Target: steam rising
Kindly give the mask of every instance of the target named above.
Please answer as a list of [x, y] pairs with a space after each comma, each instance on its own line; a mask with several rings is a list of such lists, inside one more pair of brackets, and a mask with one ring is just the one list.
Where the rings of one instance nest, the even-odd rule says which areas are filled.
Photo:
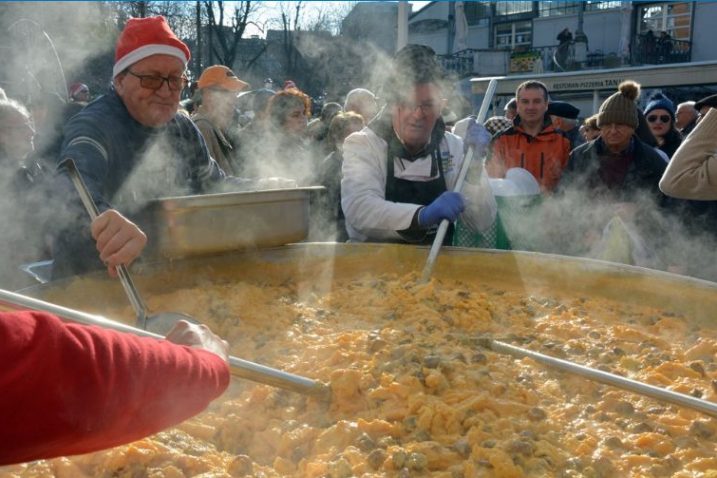
[[[5, 33], [0, 55], [5, 66], [0, 76], [8, 95], [31, 106], [45, 93], [65, 94], [66, 84], [94, 77], [101, 83], [89, 84], [93, 95], [105, 91], [111, 78], [112, 55], [121, 17], [113, 13], [116, 5], [102, 2], [46, 2], [39, 3], [6, 3], [0, 5], [0, 25]], [[545, 198], [541, 207], [504, 214], [506, 228], [515, 249], [581, 256], [599, 256], [596, 250], [605, 227], [616, 215], [615, 204], [587, 199], [581, 191], [571, 190], [560, 196]], [[0, 257], [0, 285], [12, 288], [18, 285], [16, 267], [19, 262], [49, 258], [45, 237], [54, 226], [78, 221], [86, 227], [89, 221], [83, 210], [67, 211], [61, 207], [66, 198], [48, 200], [45, 188], [28, 189], [22, 198], [0, 195], [0, 213], [4, 223], [1, 236], [4, 250]], [[353, 88], [364, 87], [378, 94], [380, 103], [382, 88], [393, 73], [390, 53], [369, 44], [341, 39], [327, 43], [320, 35], [305, 32], [296, 36], [296, 46], [301, 56], [311, 64], [311, 74], [328, 78], [325, 101], [343, 102], [344, 95]], [[639, 260], [644, 265], [717, 281], [717, 263], [713, 260], [716, 243], [711, 230], [693, 232], [680, 221], [662, 214], [649, 197], [640, 197], [638, 201], [640, 214], [622, 219], [629, 228], [634, 220], [645, 227], [646, 254]], [[256, 178], [281, 177], [296, 180], [299, 186], [316, 184], [316, 175], [323, 156], [290, 142], [284, 131], [268, 126], [257, 132], [239, 133], [242, 176]], [[155, 144], [147, 150], [141, 163], [128, 180], [133, 189], [146, 191], [146, 195], [139, 197], [123, 189], [112, 199], [130, 215], [140, 210], [149, 199], [161, 196], [188, 194], [188, 190], [175, 182], [176, 172], [164, 168], [175, 161], [167, 145]], [[312, 239], [331, 240], [335, 238], [330, 228], [333, 205], [314, 201]], [[6, 192], [12, 169], [3, 163], [0, 173], [0, 187]], [[32, 220], [20, 228], [19, 210], [27, 211]], [[44, 157], [45, 165], [54, 165], [56, 158]], [[41, 143], [44, 131], [38, 131], [37, 143]], [[154, 180], [159, 176], [167, 178], [163, 184]], [[253, 224], [246, 224], [241, 227], [248, 232]], [[301, 89], [301, 79], [292, 77]], [[42, 123], [34, 110], [35, 122]], [[53, 44], [42, 31], [48, 32]]]
[[[609, 260], [672, 272], [710, 280], [717, 280], [717, 265], [712, 259], [717, 242], [710, 229], [686, 222], [684, 217], [677, 213], [673, 215], [658, 206], [652, 196], [646, 193], [634, 197], [635, 213], [611, 200], [590, 198], [583, 190], [572, 188], [559, 195], [544, 198], [539, 206], [521, 206], [502, 208], [502, 218], [513, 249]], [[625, 225], [626, 230], [616, 231], [612, 230], [618, 223], [616, 217]]]

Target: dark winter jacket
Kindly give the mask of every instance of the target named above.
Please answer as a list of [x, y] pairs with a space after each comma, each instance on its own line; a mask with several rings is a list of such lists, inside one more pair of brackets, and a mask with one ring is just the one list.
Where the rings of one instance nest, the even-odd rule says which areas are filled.
[[682, 136], [676, 129], [672, 129], [665, 135], [664, 140], [665, 140], [663, 144], [659, 146], [660, 151], [661, 150], [671, 159], [675, 152], [681, 144], [682, 140]]
[[112, 90], [91, 103], [69, 121], [64, 130], [64, 138], [58, 165], [58, 175], [55, 179], [55, 191], [68, 212], [57, 218], [65, 227], [57, 233], [54, 248], [55, 267], [52, 275], [56, 277], [102, 267], [89, 233], [89, 217], [82, 207], [79, 198], [64, 169], [64, 164], [69, 158], [74, 161], [100, 211], [114, 208], [133, 221], [150, 201], [160, 197], [196, 194], [206, 191], [212, 184], [224, 178], [225, 174], [209, 154], [204, 140], [194, 123], [186, 115], [178, 114], [166, 125], [158, 128], [145, 127], [132, 117], [116, 92]]
[[611, 184], [606, 180], [607, 162], [618, 156], [612, 156], [600, 137], [577, 148], [571, 153], [570, 158], [559, 185], [559, 190], [565, 190], [569, 188], [579, 188], [591, 196], [602, 197], [607, 196], [619, 201], [629, 201], [634, 195], [645, 192], [651, 195], [660, 204], [665, 204], [665, 197], [660, 191], [658, 185], [663, 173], [666, 168], [666, 163], [654, 149], [633, 136], [631, 144], [625, 154], [631, 156], [623, 178]]

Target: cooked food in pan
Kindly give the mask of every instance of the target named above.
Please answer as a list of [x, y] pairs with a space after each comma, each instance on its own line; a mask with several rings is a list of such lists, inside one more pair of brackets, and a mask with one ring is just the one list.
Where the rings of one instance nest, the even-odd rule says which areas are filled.
[[[522, 290], [462, 278], [436, 279], [422, 286], [416, 274], [376, 273], [334, 278], [329, 289], [318, 282], [257, 280], [206, 284], [151, 297], [149, 306], [156, 310], [177, 309], [201, 318], [231, 343], [234, 355], [330, 383], [333, 395], [327, 402], [245, 381], [235, 381], [231, 389], [204, 414], [147, 440], [90, 455], [44, 461], [0, 469], [0, 477], [21, 476], [125, 477], [242, 476], [348, 477], [353, 476], [515, 477], [524, 476], [605, 477], [624, 476], [709, 476], [717, 467], [717, 422], [705, 415], [552, 370], [527, 359], [519, 360], [483, 349], [480, 338], [489, 337], [712, 401], [717, 401], [717, 331], [672, 311], [585, 296], [568, 296], [552, 290], [529, 296]], [[128, 306], [117, 314], [133, 317]]]

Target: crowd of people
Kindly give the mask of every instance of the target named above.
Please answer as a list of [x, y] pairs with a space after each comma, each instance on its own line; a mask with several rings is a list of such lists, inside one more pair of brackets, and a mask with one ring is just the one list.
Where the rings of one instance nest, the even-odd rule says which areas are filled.
[[[396, 53], [378, 94], [364, 88], [353, 89], [340, 101], [325, 103], [318, 118], [311, 120], [311, 99], [290, 80], [278, 92], [266, 87], [253, 90], [227, 66], [217, 65], [204, 69], [189, 100], [181, 102], [191, 52], [161, 17], [130, 19], [118, 39], [110, 89], [91, 101], [87, 85], [75, 83], [59, 114], [49, 115], [51, 101], [43, 101], [29, 109], [16, 100], [0, 97], [1, 209], [7, 225], [0, 232], [5, 250], [0, 267], [1, 286], [12, 289], [19, 264], [52, 257], [54, 278], [105, 268], [110, 272], [139, 259], [149, 239], [140, 220], [144, 206], [157, 197], [302, 185], [324, 185], [327, 191], [317, 202], [322, 240], [431, 243], [442, 220], [452, 223], [444, 244], [456, 244], [456, 224], [473, 234], [486, 237], [502, 218], [496, 198], [508, 182], [521, 194], [540, 195], [540, 207], [524, 211], [524, 229], [513, 231], [527, 250], [599, 257], [699, 276], [686, 254], [664, 254], [676, 249], [674, 229], [711, 240], [717, 218], [716, 95], [676, 106], [665, 94], [651, 97], [642, 111], [638, 106], [641, 85], [627, 80], [601, 105], [598, 113], [579, 124], [579, 109], [565, 102], [552, 101], [546, 85], [535, 80], [520, 85], [502, 113], [480, 124], [474, 116], [449, 118], [444, 107], [450, 88], [432, 48], [410, 44]], [[46, 412], [78, 414], [77, 420], [53, 422], [53, 434], [27, 432], [11, 447], [12, 426], [0, 430], [0, 464], [93, 450], [143, 436], [198, 412], [227, 385], [226, 345], [209, 331], [180, 323], [165, 341], [134, 340], [115, 333], [66, 325], [45, 314], [18, 312], [0, 316], [3, 363], [22, 363], [22, 373], [11, 367], [0, 374], [3, 389], [15, 393], [1, 400], [4, 423], [21, 427], [25, 416], [48, 417]], [[129, 395], [121, 375], [129, 357], [97, 350], [139, 350], [145, 361], [127, 402], [119, 398], [114, 409], [63, 410], [87, 396]], [[101, 212], [91, 223], [67, 173], [68, 163], [73, 161]], [[175, 407], [164, 407], [165, 395], [146, 397], [160, 375], [166, 395], [179, 391], [193, 399]], [[144, 406], [132, 408], [135, 419], [109, 420], [135, 400]], [[96, 370], [109, 367], [120, 370], [111, 382], [84, 380], [103, 376]], [[460, 169], [472, 157], [462, 191], [454, 191]], [[609, 243], [621, 237], [627, 253], [615, 255]], [[79, 363], [96, 368], [80, 373], [82, 380], [70, 380]], [[184, 364], [165, 376], [157, 371], [171, 362]], [[40, 331], [52, 339], [41, 345], [32, 339]], [[68, 377], [62, 386], [43, 388], [57, 377]], [[4, 420], [11, 409], [17, 421]], [[61, 399], [69, 393], [77, 401]]]

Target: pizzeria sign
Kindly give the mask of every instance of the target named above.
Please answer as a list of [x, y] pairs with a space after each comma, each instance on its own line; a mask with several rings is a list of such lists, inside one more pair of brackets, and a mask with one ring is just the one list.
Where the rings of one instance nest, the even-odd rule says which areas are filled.
[[568, 81], [554, 82], [549, 87], [551, 91], [580, 90], [611, 89], [617, 88], [616, 87], [625, 80], [621, 78], [607, 78], [603, 79], [591, 79]]

